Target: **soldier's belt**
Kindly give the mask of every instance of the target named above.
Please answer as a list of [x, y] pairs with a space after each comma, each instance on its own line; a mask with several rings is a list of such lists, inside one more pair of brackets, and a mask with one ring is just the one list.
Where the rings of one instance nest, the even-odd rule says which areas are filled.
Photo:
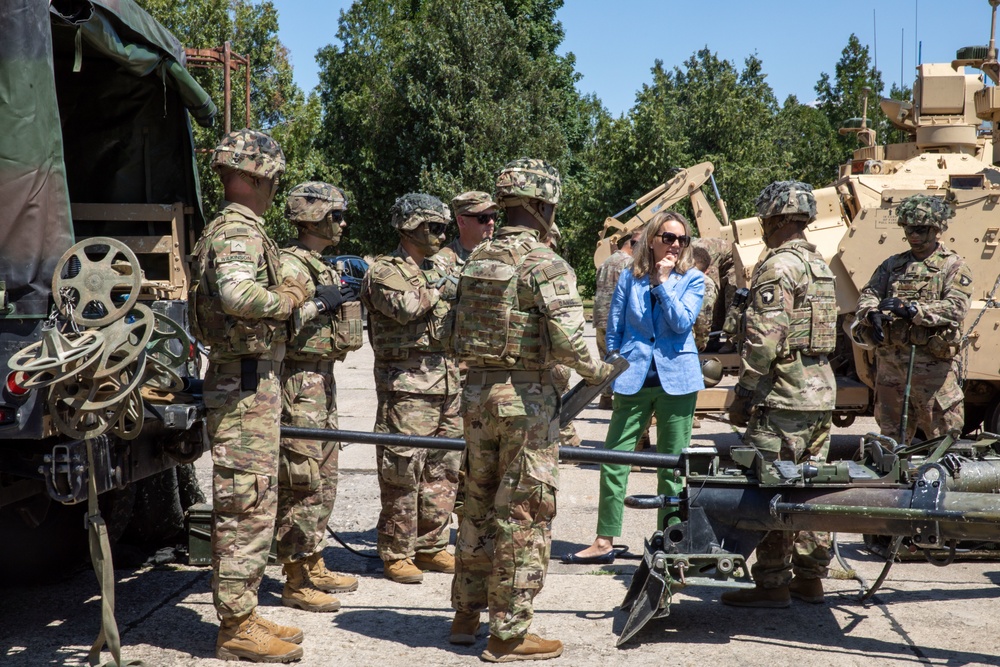
[[[216, 373], [225, 374], [242, 374], [245, 365], [249, 360], [243, 360], [212, 365]], [[282, 367], [282, 362], [273, 360], [268, 360], [256, 359], [256, 374], [263, 374], [272, 371], [276, 374], [280, 374]]]
[[540, 383], [545, 384], [553, 384], [552, 373], [548, 370], [531, 371], [527, 370], [483, 370], [469, 369], [465, 381], [467, 385], [483, 385], [504, 384], [509, 381], [513, 384]]
[[301, 371], [323, 373], [333, 373], [334, 364], [334, 360], [324, 360], [314, 361], [308, 360], [286, 359], [284, 363], [284, 371], [287, 372]]

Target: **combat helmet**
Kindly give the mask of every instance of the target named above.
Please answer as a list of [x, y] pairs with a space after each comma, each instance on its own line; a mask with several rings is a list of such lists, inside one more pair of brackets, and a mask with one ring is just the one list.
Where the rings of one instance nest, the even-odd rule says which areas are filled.
[[795, 222], [808, 223], [816, 219], [817, 211], [816, 202], [811, 185], [798, 181], [777, 181], [770, 184], [763, 190], [755, 201], [755, 206], [759, 217], [764, 220], [781, 216], [781, 223], [775, 229], [788, 222]]
[[561, 178], [556, 168], [542, 160], [522, 158], [509, 162], [496, 176], [495, 198], [499, 206], [503, 207], [522, 204], [525, 199], [535, 199], [554, 205], [558, 204], [561, 194]]
[[402, 231], [414, 230], [425, 221], [433, 223], [448, 223], [451, 219], [450, 213], [447, 206], [438, 198], [424, 193], [408, 193], [396, 199], [390, 210], [391, 220], [390, 224], [395, 229]]
[[298, 184], [289, 191], [286, 202], [286, 216], [289, 221], [301, 227], [310, 233], [327, 240], [340, 239], [340, 219], [328, 221], [327, 216], [332, 211], [346, 211], [348, 204], [345, 194], [338, 188], [328, 183], [314, 181]]
[[277, 142], [265, 133], [248, 129], [243, 129], [230, 132], [224, 137], [213, 153], [211, 165], [214, 170], [218, 171], [224, 168], [232, 169], [260, 177], [277, 181], [285, 170], [285, 159], [281, 148]]
[[723, 367], [719, 358], [715, 357], [710, 357], [701, 362], [701, 367], [705, 386], [708, 388], [714, 387], [719, 384], [723, 376]]
[[939, 197], [921, 194], [917, 194], [905, 198], [901, 201], [897, 209], [897, 224], [902, 227], [910, 225], [915, 226], [928, 226], [942, 231], [947, 229], [947, 221], [955, 216], [955, 210], [949, 202]]

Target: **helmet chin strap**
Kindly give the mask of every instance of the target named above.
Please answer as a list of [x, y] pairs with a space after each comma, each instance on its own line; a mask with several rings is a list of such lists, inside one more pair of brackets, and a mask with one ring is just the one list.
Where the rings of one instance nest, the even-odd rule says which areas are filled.
[[548, 237], [552, 222], [546, 219], [542, 216], [534, 202], [541, 200], [530, 199], [525, 197], [517, 197], [515, 198], [506, 198], [499, 203], [504, 209], [519, 205], [525, 209], [542, 227], [545, 233], [543, 240]]

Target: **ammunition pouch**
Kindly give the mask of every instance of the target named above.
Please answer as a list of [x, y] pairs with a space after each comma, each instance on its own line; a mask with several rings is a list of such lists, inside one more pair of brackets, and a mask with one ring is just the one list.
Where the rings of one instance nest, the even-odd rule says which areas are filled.
[[342, 304], [336, 311], [333, 318], [333, 327], [332, 346], [333, 352], [339, 356], [360, 349], [363, 345], [364, 338], [361, 303], [357, 301], [350, 301]]
[[314, 459], [282, 447], [279, 456], [279, 487], [287, 488], [297, 492], [315, 492], [320, 486], [320, 474], [318, 461]]
[[961, 347], [961, 338], [960, 331], [956, 328], [947, 328], [935, 330], [928, 338], [927, 343], [927, 349], [934, 357], [944, 360], [951, 360], [957, 355]]

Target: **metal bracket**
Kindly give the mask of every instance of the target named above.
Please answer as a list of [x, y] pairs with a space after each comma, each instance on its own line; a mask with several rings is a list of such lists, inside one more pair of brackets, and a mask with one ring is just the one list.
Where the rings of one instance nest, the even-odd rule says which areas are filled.
[[38, 472], [43, 476], [49, 496], [60, 503], [71, 505], [87, 501], [87, 485], [88, 465], [96, 465], [96, 479], [98, 493], [123, 487], [122, 466], [115, 464], [112, 458], [114, 454], [113, 447], [107, 437], [94, 438], [93, 445], [94, 461], [88, 461], [85, 441], [78, 440], [54, 445], [51, 453], [43, 456], [44, 465], [38, 467]]
[[[911, 509], [930, 510], [940, 510], [948, 472], [940, 463], [931, 463], [923, 466], [918, 470], [914, 486], [910, 505]], [[942, 547], [939, 527], [937, 521], [927, 521], [915, 527], [915, 533], [911, 538], [915, 546], [925, 549]]]

